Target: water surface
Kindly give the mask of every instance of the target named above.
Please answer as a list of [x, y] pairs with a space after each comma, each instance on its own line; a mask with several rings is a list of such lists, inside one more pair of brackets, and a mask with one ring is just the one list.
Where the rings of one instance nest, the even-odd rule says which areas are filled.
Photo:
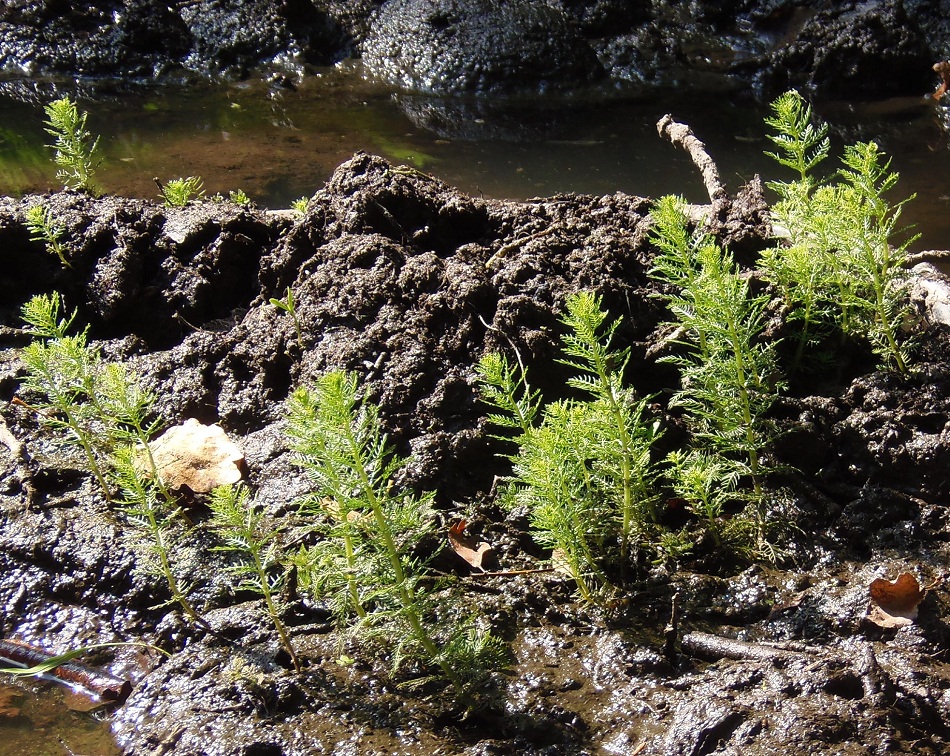
[[[716, 160], [731, 190], [758, 172], [767, 179], [790, 177], [762, 153], [770, 147], [762, 120], [768, 111], [760, 104], [729, 94], [670, 93], [639, 96], [600, 92], [550, 99], [508, 101], [452, 100], [400, 95], [366, 82], [355, 65], [328, 68], [289, 89], [273, 88], [262, 82], [221, 85], [196, 84], [80, 98], [80, 107], [90, 112], [89, 128], [102, 136], [103, 164], [98, 177], [102, 191], [151, 198], [158, 196], [155, 181], [193, 175], [202, 176], [208, 195], [241, 189], [261, 206], [276, 208], [318, 190], [338, 164], [360, 149], [424, 170], [470, 193], [499, 198], [525, 198], [567, 192], [606, 194], [618, 191], [652, 197], [680, 192], [693, 202], [706, 199], [699, 176], [685, 155], [657, 136], [654, 123], [666, 112], [691, 125]], [[901, 195], [919, 194], [906, 213], [926, 234], [916, 248], [950, 246], [950, 162], [944, 108], [924, 103], [923, 97], [883, 103], [826, 103], [816, 109], [834, 125], [838, 152], [843, 140], [876, 139], [902, 174]], [[41, 101], [27, 104], [0, 95], [0, 193], [15, 195], [57, 187], [42, 125]]]

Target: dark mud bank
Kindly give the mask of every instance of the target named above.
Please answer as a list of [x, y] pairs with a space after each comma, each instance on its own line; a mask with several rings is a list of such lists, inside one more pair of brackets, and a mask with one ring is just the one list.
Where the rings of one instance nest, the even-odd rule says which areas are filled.
[[313, 66], [331, 65], [347, 57], [363, 58], [367, 74], [395, 87], [437, 95], [530, 93], [581, 89], [593, 85], [709, 89], [754, 88], [767, 98], [791, 86], [806, 89], [820, 96], [842, 99], [922, 94], [933, 86], [932, 64], [950, 55], [950, 29], [942, 3], [918, 0], [802, 4], [793, 0], [629, 3], [624, 0], [512, 0], [502, 3], [479, 0], [255, 0], [248, 2], [193, 0], [169, 4], [155, 0], [71, 4], [45, 1], [6, 3], [0, 10], [0, 70], [12, 78], [56, 76], [157, 78], [199, 76], [242, 78], [262, 69], [284, 86]]
[[[652, 357], [664, 313], [649, 279], [648, 200], [629, 196], [560, 196], [516, 203], [471, 198], [415, 171], [359, 154], [339, 168], [302, 217], [208, 202], [172, 211], [149, 202], [63, 193], [43, 198], [65, 227], [68, 270], [29, 238], [21, 219], [32, 198], [0, 203], [0, 392], [3, 439], [0, 451], [0, 633], [54, 647], [139, 638], [174, 651], [173, 659], [126, 667], [109, 656], [102, 661], [136, 682], [131, 698], [114, 714], [114, 729], [125, 753], [174, 755], [618, 753], [683, 754], [946, 753], [950, 732], [947, 596], [939, 581], [950, 568], [947, 503], [950, 495], [950, 341], [940, 329], [928, 331], [909, 378], [870, 371], [862, 356], [841, 364], [837, 380], [796, 389], [774, 412], [788, 432], [776, 453], [797, 470], [788, 474], [790, 531], [777, 567], [726, 559], [707, 543], [678, 565], [640, 561], [615, 606], [597, 612], [576, 603], [569, 582], [555, 572], [468, 580], [466, 592], [512, 649], [515, 662], [483, 709], [466, 714], [445, 701], [436, 687], [408, 693], [386, 674], [388, 660], [362, 657], [345, 666], [329, 614], [317, 603], [294, 604], [286, 618], [308, 667], [303, 675], [290, 674], [258, 602], [232, 594], [201, 523], [175, 553], [216, 636], [186, 624], [157, 581], [141, 569], [141, 546], [104, 502], [79, 462], [55, 447], [30, 410], [12, 403], [24, 373], [16, 351], [29, 341], [18, 322], [18, 308], [33, 294], [59, 290], [109, 358], [128, 361], [153, 392], [167, 421], [219, 422], [246, 453], [246, 478], [272, 518], [288, 517], [309, 483], [292, 463], [280, 426], [290, 390], [335, 367], [358, 372], [395, 445], [413, 457], [402, 482], [438, 492], [437, 508], [445, 523], [465, 514], [508, 568], [536, 566], [544, 553], [532, 542], [522, 513], [503, 514], [491, 495], [494, 478], [507, 472], [476, 396], [473, 365], [487, 349], [518, 350], [545, 390], [556, 391], [558, 318], [568, 293], [593, 288], [623, 324], [616, 339], [633, 350], [628, 378], [642, 394], [660, 392], [650, 411], [675, 430], [662, 398], [676, 376]], [[866, 622], [869, 581], [906, 570], [933, 585], [914, 624], [888, 631]], [[713, 230], [744, 261], [768, 244], [761, 188], [754, 183], [720, 206]], [[302, 344], [289, 318], [267, 302], [291, 287], [296, 295]], [[696, 631], [750, 643], [712, 647]], [[674, 603], [678, 628], [667, 633]], [[444, 569], [465, 573], [448, 558]]]

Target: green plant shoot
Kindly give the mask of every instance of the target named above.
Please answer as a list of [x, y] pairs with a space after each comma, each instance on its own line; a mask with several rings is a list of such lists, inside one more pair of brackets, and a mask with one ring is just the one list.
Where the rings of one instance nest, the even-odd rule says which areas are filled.
[[25, 223], [31, 234], [31, 240], [44, 242], [49, 253], [57, 256], [64, 267], [69, 268], [71, 266], [66, 257], [64, 247], [60, 241], [65, 231], [63, 225], [56, 222], [48, 208], [38, 204], [29, 208], [26, 212]]
[[210, 526], [221, 538], [223, 545], [215, 548], [237, 554], [240, 561], [226, 569], [240, 579], [239, 590], [248, 590], [263, 596], [267, 613], [296, 671], [301, 672], [301, 666], [288, 632], [282, 620], [277, 601], [279, 591], [286, 575], [286, 571], [281, 563], [282, 553], [278, 530], [265, 528], [263, 514], [250, 500], [250, 490], [245, 486], [222, 486], [214, 489], [209, 504], [212, 514]]
[[100, 137], [93, 139], [86, 127], [87, 115], [85, 111], [80, 113], [75, 103], [65, 96], [48, 104], [44, 109], [47, 117], [45, 130], [56, 140], [51, 146], [55, 151], [54, 161], [59, 168], [56, 176], [64, 182], [65, 187], [89, 192], [93, 192], [93, 177], [100, 162], [96, 156]]
[[273, 306], [289, 314], [292, 320], [294, 327], [298, 346], [302, 352], [304, 349], [304, 344], [302, 330], [296, 309], [296, 303], [292, 289], [288, 285], [284, 299], [270, 298], [269, 303]]
[[626, 562], [635, 532], [653, 517], [651, 446], [659, 434], [657, 425], [644, 422], [645, 400], [636, 401], [632, 389], [623, 386], [622, 373], [629, 358], [629, 350], [610, 348], [619, 320], [605, 326], [607, 315], [601, 308], [601, 299], [586, 291], [569, 297], [563, 322], [570, 330], [562, 337], [563, 363], [577, 371], [567, 385], [586, 397], [582, 400], [564, 400], [547, 404], [537, 422], [540, 405], [537, 392], [531, 389], [522, 369], [515, 368], [500, 354], [487, 354], [476, 367], [482, 400], [498, 411], [488, 418], [511, 434], [518, 451], [512, 456], [513, 503], [526, 506], [537, 541], [552, 550], [552, 559], [570, 573], [583, 600], [598, 602], [610, 586], [600, 564], [610, 538], [619, 540], [622, 565]]
[[186, 178], [172, 179], [163, 185], [159, 183], [161, 197], [166, 207], [173, 208], [184, 208], [191, 200], [198, 200], [204, 197], [203, 180], [199, 177], [191, 176]]
[[415, 553], [433, 526], [432, 493], [419, 496], [396, 488], [393, 478], [406, 462], [392, 453], [381, 430], [377, 407], [358, 398], [356, 375], [337, 371], [322, 376], [312, 389], [299, 388], [289, 401], [288, 435], [298, 458], [314, 485], [314, 495], [306, 500], [304, 512], [317, 517], [329, 516], [330, 524], [321, 530], [328, 545], [314, 553], [320, 557], [305, 565], [310, 586], [333, 586], [337, 595], [330, 603], [349, 605], [349, 613], [357, 615], [355, 630], [368, 638], [379, 638], [393, 651], [393, 667], [398, 668], [404, 661], [420, 661], [431, 665], [463, 695], [473, 681], [481, 680], [504, 656], [501, 644], [487, 632], [474, 631], [470, 622], [461, 622], [447, 628], [431, 625], [431, 598], [420, 581], [427, 576]]

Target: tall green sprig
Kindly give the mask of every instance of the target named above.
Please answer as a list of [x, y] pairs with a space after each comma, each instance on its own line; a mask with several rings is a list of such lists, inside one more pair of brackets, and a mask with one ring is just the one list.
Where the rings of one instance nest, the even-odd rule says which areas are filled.
[[650, 497], [651, 479], [651, 447], [657, 437], [658, 425], [645, 423], [643, 417], [647, 400], [636, 400], [633, 389], [623, 384], [623, 375], [630, 358], [630, 348], [612, 349], [611, 344], [620, 322], [619, 318], [607, 324], [607, 313], [602, 308], [602, 298], [584, 290], [569, 297], [566, 303], [567, 312], [561, 320], [569, 330], [562, 338], [562, 349], [567, 358], [559, 361], [577, 371], [577, 375], [568, 379], [568, 386], [588, 394], [595, 406], [602, 409], [609, 424], [602, 430], [604, 444], [595, 458], [594, 472], [605, 479], [607, 491], [616, 491], [614, 509], [620, 516], [621, 558], [625, 564], [636, 524], [650, 518], [646, 510]]
[[209, 503], [212, 514], [210, 526], [222, 540], [222, 544], [216, 549], [237, 554], [240, 560], [226, 569], [241, 580], [237, 589], [253, 591], [263, 597], [268, 615], [296, 671], [300, 672], [301, 666], [289, 634], [282, 620], [278, 604], [278, 595], [287, 573], [282, 563], [283, 552], [279, 537], [279, 529], [265, 527], [263, 512], [250, 501], [250, 490], [245, 486], [219, 486], [213, 490]]
[[67, 268], [71, 267], [65, 255], [65, 250], [60, 240], [65, 230], [63, 226], [55, 220], [51, 212], [40, 203], [27, 209], [25, 216], [26, 225], [31, 234], [31, 241], [43, 241], [48, 251], [58, 257], [63, 266]]
[[89, 400], [89, 390], [96, 380], [101, 360], [98, 350], [87, 343], [88, 328], [73, 336], [68, 333], [76, 317], [76, 310], [68, 317], [60, 317], [61, 299], [58, 293], [32, 297], [21, 310], [21, 316], [35, 340], [21, 351], [20, 356], [28, 370], [22, 386], [37, 397], [37, 415], [44, 425], [61, 434], [67, 443], [80, 448], [88, 466], [107, 499], [111, 496], [106, 477], [108, 446], [103, 449], [101, 419], [95, 407]]
[[180, 511], [175, 499], [162, 480], [148, 442], [163, 425], [153, 410], [154, 400], [124, 364], [103, 362], [99, 350], [87, 343], [87, 329], [76, 335], [69, 335], [76, 313], [66, 318], [60, 316], [61, 297], [55, 294], [35, 296], [23, 307], [22, 317], [36, 340], [22, 350], [21, 357], [28, 370], [23, 386], [40, 398], [36, 410], [43, 423], [64, 435], [66, 441], [80, 447], [107, 501], [115, 500], [125, 513], [128, 522], [148, 534], [150, 554], [155, 557], [154, 572], [165, 579], [172, 597], [192, 620], [203, 623], [174, 572], [171, 555], [173, 526]]
[[427, 573], [416, 555], [422, 538], [430, 532], [435, 522], [431, 508], [433, 494], [418, 495], [397, 489], [392, 478], [407, 462], [390, 451], [374, 404], [359, 399], [356, 375], [336, 370], [319, 378], [313, 387], [296, 389], [289, 402], [287, 431], [299, 460], [308, 473], [316, 490], [308, 501], [313, 515], [315, 501], [332, 522], [325, 535], [337, 541], [336, 549], [319, 551], [320, 559], [309, 565], [310, 585], [319, 586], [329, 582], [320, 574], [329, 572], [347, 576], [336, 582], [336, 602], [350, 601], [350, 611], [358, 617], [356, 630], [385, 639], [392, 650], [394, 668], [407, 660], [420, 660], [434, 666], [462, 694], [505, 656], [501, 644], [487, 632], [474, 631], [470, 621], [446, 628], [431, 624], [430, 599], [422, 582]]
[[64, 182], [64, 187], [93, 192], [93, 178], [100, 162], [96, 155], [99, 143], [99, 137], [93, 137], [86, 127], [87, 114], [84, 110], [81, 114], [75, 103], [67, 97], [63, 97], [47, 104], [44, 109], [47, 119], [45, 123], [47, 133], [54, 137], [54, 142], [51, 146], [55, 151], [54, 161], [60, 168], [56, 176]]
[[771, 107], [773, 115], [764, 122], [775, 131], [767, 137], [777, 145], [780, 151], [766, 153], [781, 164], [795, 170], [799, 175], [799, 181], [808, 184], [811, 171], [828, 156], [830, 148], [827, 124], [815, 125], [811, 108], [796, 90], [789, 90], [772, 102]]
[[914, 194], [892, 206], [883, 195], [896, 186], [900, 175], [890, 171], [891, 161], [886, 159], [875, 142], [864, 142], [846, 147], [840, 174], [845, 186], [844, 194], [848, 199], [839, 215], [840, 256], [838, 276], [854, 282], [852, 300], [843, 299], [842, 308], [851, 307], [858, 314], [849, 330], [863, 333], [882, 362], [905, 374], [908, 369], [907, 345], [900, 342], [900, 334], [910, 310], [906, 269], [907, 248], [917, 237], [912, 237], [893, 247], [889, 241], [902, 230], [898, 225], [903, 205], [914, 198]]
[[483, 401], [499, 411], [488, 415], [492, 422], [515, 434], [510, 440], [517, 446], [517, 453], [511, 455], [514, 503], [526, 506], [537, 541], [552, 550], [552, 558], [571, 574], [584, 601], [599, 601], [610, 588], [603, 566], [610, 539], [619, 540], [622, 565], [626, 562], [635, 532], [652, 518], [652, 466], [649, 452], [659, 427], [644, 420], [646, 400], [636, 400], [633, 390], [623, 385], [622, 374], [629, 359], [629, 350], [610, 348], [619, 320], [609, 323], [600, 298], [587, 291], [569, 297], [563, 322], [569, 330], [562, 338], [563, 362], [577, 372], [568, 381], [568, 386], [584, 395], [584, 399], [555, 401], [545, 406], [539, 422], [539, 395], [528, 385], [523, 369], [511, 366], [505, 357], [495, 353], [485, 355], [476, 367]]
[[771, 443], [773, 431], [765, 416], [775, 397], [779, 373], [773, 346], [762, 343], [760, 337], [764, 327], [763, 312], [769, 297], [750, 295], [747, 281], [740, 276], [731, 256], [713, 243], [690, 244], [680, 234], [666, 238], [667, 248], [662, 247], [654, 268], [664, 271], [661, 276], [665, 281], [674, 277], [665, 269], [689, 266], [678, 278], [690, 289], [662, 295], [683, 334], [684, 352], [663, 359], [680, 368], [682, 388], [671, 399], [671, 406], [683, 407], [695, 440], [700, 446], [713, 450], [739, 474], [751, 478], [753, 488], [749, 496], [754, 507], [761, 541], [765, 529], [763, 476], [768, 470], [763, 464], [763, 452]]
[[892, 247], [891, 239], [904, 230], [898, 226], [902, 207], [912, 196], [892, 205], [885, 196], [895, 188], [899, 177], [874, 141], [846, 146], [837, 182], [818, 182], [812, 171], [830, 151], [826, 127], [814, 127], [811, 110], [794, 90], [781, 96], [772, 104], [774, 116], [765, 122], [778, 132], [769, 137], [783, 148], [783, 154], [767, 153], [799, 174], [798, 180], [768, 184], [780, 196], [772, 211], [776, 232], [788, 242], [763, 253], [761, 265], [768, 279], [776, 286], [785, 301], [788, 320], [798, 326], [797, 344], [791, 369], [795, 372], [808, 348], [824, 341], [836, 327], [843, 335], [866, 338], [883, 363], [905, 373], [907, 369], [907, 344], [899, 337], [909, 308], [904, 264], [907, 248], [914, 238]]

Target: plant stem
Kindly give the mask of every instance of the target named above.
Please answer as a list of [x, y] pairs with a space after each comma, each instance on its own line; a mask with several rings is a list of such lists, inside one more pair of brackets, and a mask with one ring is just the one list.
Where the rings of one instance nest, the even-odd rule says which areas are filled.
[[423, 647], [429, 658], [437, 663], [447, 678], [460, 693], [464, 690], [462, 682], [451, 667], [446, 663], [424, 626], [416, 608], [416, 596], [407, 579], [388, 519], [364, 463], [361, 444], [355, 437], [351, 423], [343, 423], [343, 430], [355, 471], [364, 488], [365, 495], [374, 515], [375, 522], [395, 578], [397, 590], [403, 607], [403, 613], [410, 625], [416, 638]]

